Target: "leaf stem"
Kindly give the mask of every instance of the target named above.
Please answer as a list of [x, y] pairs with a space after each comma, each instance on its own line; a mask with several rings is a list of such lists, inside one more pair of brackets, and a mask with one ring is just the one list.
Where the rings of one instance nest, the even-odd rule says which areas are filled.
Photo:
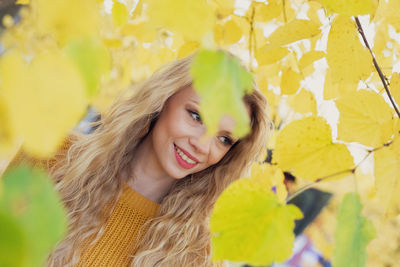
[[375, 57], [373, 52], [371, 49], [367, 40], [361, 24], [357, 16], [355, 17], [355, 21], [357, 25], [358, 30], [360, 34], [361, 35], [365, 45], [368, 49], [372, 57], [374, 66], [377, 71], [382, 82], [386, 92], [392, 105], [394, 108], [399, 118], [400, 118], [400, 112], [396, 106], [388, 87], [385, 75], [382, 73], [381, 69], [378, 64]]

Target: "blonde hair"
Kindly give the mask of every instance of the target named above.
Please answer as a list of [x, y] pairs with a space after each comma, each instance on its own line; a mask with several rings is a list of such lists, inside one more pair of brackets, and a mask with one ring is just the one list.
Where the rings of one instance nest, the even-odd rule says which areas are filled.
[[[125, 174], [138, 145], [148, 133], [169, 98], [181, 89], [191, 85], [190, 66], [194, 55], [169, 63], [154, 73], [149, 79], [135, 86], [133, 93], [127, 97], [120, 97], [101, 120], [94, 125], [99, 127], [91, 134], [78, 136], [64, 157], [57, 162], [49, 172], [56, 182], [56, 186], [68, 211], [69, 221], [69, 230], [67, 236], [58, 244], [49, 257], [47, 266], [75, 266], [79, 260], [82, 245], [92, 236], [96, 236], [94, 243], [101, 233], [100, 229], [105, 223], [121, 193], [122, 183], [128, 178]], [[270, 124], [266, 112], [266, 99], [257, 89], [244, 96], [244, 100], [250, 109], [251, 121], [251, 132], [232, 147], [220, 162], [200, 172], [188, 176], [178, 181], [161, 203], [156, 217], [146, 222], [148, 230], [140, 236], [136, 253], [132, 257], [132, 266], [212, 266], [210, 248], [210, 233], [208, 229], [208, 219], [217, 198], [228, 185], [246, 172], [253, 161], [261, 155], [265, 147]], [[103, 206], [112, 207], [106, 215]]]

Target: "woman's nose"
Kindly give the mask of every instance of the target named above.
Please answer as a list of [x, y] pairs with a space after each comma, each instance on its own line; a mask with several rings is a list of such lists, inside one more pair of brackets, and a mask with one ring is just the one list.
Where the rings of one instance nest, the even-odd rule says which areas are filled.
[[202, 154], [209, 154], [213, 137], [204, 135], [200, 137], [190, 137], [189, 139], [189, 143], [193, 146], [196, 151]]

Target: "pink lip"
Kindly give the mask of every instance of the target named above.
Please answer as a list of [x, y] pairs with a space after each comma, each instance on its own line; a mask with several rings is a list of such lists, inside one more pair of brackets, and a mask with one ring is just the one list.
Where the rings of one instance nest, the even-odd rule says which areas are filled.
[[179, 165], [185, 169], [190, 169], [197, 165], [198, 161], [199, 162], [196, 158], [191, 155], [186, 151], [179, 147], [179, 148], [186, 156], [196, 162], [193, 164], [191, 164], [185, 161], [178, 153], [175, 146], [176, 146], [174, 143], [174, 150], [175, 156]]
[[175, 146], [179, 148], [186, 156], [197, 163], [200, 161], [195, 157], [193, 156], [188, 152], [182, 148], [178, 146], [175, 144]]

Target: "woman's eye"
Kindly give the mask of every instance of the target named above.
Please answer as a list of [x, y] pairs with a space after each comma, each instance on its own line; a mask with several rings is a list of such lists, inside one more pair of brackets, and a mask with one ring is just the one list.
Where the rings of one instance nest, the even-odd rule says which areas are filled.
[[201, 123], [202, 121], [200, 116], [197, 112], [190, 110], [188, 110], [189, 113], [192, 118], [197, 121]]
[[226, 136], [220, 136], [219, 138], [222, 143], [227, 146], [232, 146], [233, 144], [233, 140], [230, 138]]

